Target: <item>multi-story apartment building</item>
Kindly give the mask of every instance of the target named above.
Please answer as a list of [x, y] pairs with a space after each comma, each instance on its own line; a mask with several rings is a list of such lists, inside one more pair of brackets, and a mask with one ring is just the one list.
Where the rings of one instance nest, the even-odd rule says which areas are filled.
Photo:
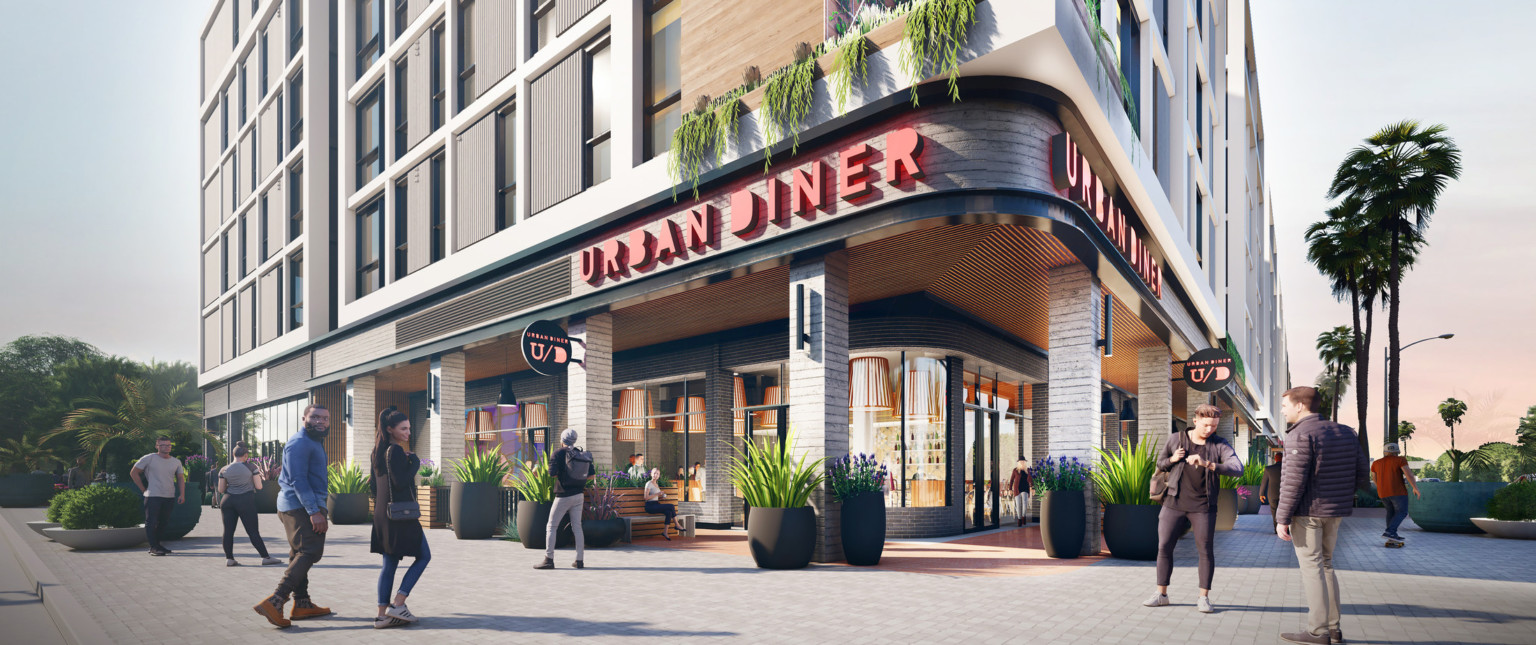
[[[743, 510], [726, 477], [730, 456], [747, 441], [784, 442], [813, 457], [873, 453], [893, 471], [887, 518], [891, 536], [947, 535], [1010, 522], [1013, 511], [998, 483], [1017, 457], [1092, 456], [1090, 448], [1164, 437], [1206, 401], [1227, 410], [1221, 431], [1245, 447], [1277, 432], [1279, 397], [1289, 379], [1250, 16], [1244, 0], [982, 0], [955, 48], [957, 102], [939, 61], [911, 74], [910, 6], [873, 0], [265, 0], [218, 0], [204, 31], [204, 362], [201, 382], [209, 425], [270, 450], [296, 428], [299, 407], [320, 402], [334, 411], [330, 458], [366, 462], [379, 409], [391, 404], [410, 414], [416, 451], [441, 463], [496, 445], [520, 468], [570, 426], [602, 464], [621, 466], [636, 452], [682, 484], [681, 510], [708, 527], [741, 524]], [[1208, 347], [1226, 350], [1237, 376], [1211, 395], [1187, 386], [1182, 361]], [[845, 79], [835, 63], [845, 23], [862, 5], [866, 74]], [[818, 492], [818, 558], [838, 559], [836, 506]], [[572, 361], [535, 372], [540, 346], [566, 330]], [[721, 114], [738, 117], [704, 137], [672, 133]], [[803, 116], [773, 109], [784, 96], [806, 98]], [[553, 321], [555, 332], [524, 333], [533, 321]]]

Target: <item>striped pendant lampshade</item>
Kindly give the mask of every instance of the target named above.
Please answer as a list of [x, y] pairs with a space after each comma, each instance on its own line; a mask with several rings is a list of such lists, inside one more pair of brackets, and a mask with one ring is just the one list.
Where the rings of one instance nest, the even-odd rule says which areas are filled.
[[743, 377], [734, 377], [733, 394], [733, 434], [739, 437], [745, 435], [746, 417], [746, 412], [740, 409], [746, 407], [745, 385]]
[[615, 426], [617, 433], [616, 440], [623, 442], [639, 442], [643, 440], [645, 430], [649, 429], [650, 419], [640, 417], [649, 417], [653, 415], [647, 390], [629, 388], [621, 392], [620, 403], [618, 417], [623, 420], [616, 422]]
[[547, 405], [540, 403], [523, 404], [521, 428], [536, 428], [532, 432], [532, 442], [537, 443], [545, 443], [545, 429], [548, 425]]
[[893, 409], [891, 391], [888, 385], [889, 361], [882, 357], [861, 357], [850, 360], [850, 389], [849, 393], [850, 411], [884, 411]]
[[[676, 411], [680, 413], [686, 412], [687, 423], [686, 432], [691, 433], [703, 433], [705, 425], [704, 400], [703, 396], [687, 396], [685, 409], [685, 397], [677, 397], [676, 402]], [[673, 432], [685, 432], [683, 416], [673, 417]]]
[[937, 359], [920, 357], [910, 360], [911, 368], [906, 373], [906, 405], [905, 412], [909, 420], [920, 422], [931, 422], [942, 418], [943, 402], [943, 375]]
[[[776, 428], [778, 424], [778, 410], [764, 410], [755, 413], [759, 415], [760, 422], [759, 423], [760, 427], [772, 428]], [[767, 386], [764, 391], [763, 405], [777, 405], [781, 403], [780, 386]]]

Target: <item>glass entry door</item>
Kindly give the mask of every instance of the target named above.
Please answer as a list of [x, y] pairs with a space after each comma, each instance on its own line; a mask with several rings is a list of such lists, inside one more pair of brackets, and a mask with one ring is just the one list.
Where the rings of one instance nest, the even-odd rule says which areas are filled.
[[965, 408], [964, 467], [964, 485], [963, 526], [966, 531], [984, 530], [999, 527], [1000, 496], [999, 465], [999, 432], [1001, 424], [1000, 412], [967, 404]]

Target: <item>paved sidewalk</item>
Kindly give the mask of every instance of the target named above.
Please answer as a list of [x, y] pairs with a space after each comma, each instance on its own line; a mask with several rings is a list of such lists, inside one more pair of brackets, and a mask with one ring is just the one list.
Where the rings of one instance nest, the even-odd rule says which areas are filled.
[[0, 640], [9, 643], [25, 643], [29, 645], [62, 645], [65, 641], [31, 584], [14, 553], [7, 548], [10, 542], [0, 537], [0, 623], [4, 630]]
[[[588, 551], [586, 571], [568, 569], [573, 551], [559, 551], [556, 571], [532, 571], [542, 554], [504, 541], [458, 541], [446, 530], [428, 531], [435, 555], [409, 604], [423, 622], [407, 629], [372, 630], [379, 556], [368, 554], [368, 526], [336, 526], [312, 578], [313, 596], [338, 614], [274, 630], [249, 609], [275, 587], [281, 567], [224, 568], [215, 514], [205, 507], [202, 522], [187, 539], [170, 545], [178, 553], [158, 559], [140, 552], [71, 552], [28, 531], [20, 523], [41, 517], [41, 509], [4, 509], [2, 515], [117, 642], [181, 644], [217, 639], [346, 642], [406, 642], [435, 637], [459, 642], [556, 642], [575, 635], [596, 641], [836, 643], [1273, 643], [1279, 631], [1299, 629], [1305, 612], [1291, 547], [1273, 537], [1268, 516], [1241, 516], [1237, 530], [1217, 534], [1216, 615], [1195, 613], [1193, 544], [1181, 543], [1171, 596], [1176, 606], [1151, 610], [1138, 605], [1152, 591], [1153, 564], [1109, 559], [1044, 575], [961, 576], [823, 565], [800, 571], [762, 571], [743, 555], [642, 545]], [[1536, 543], [1409, 531], [1407, 549], [1383, 549], [1378, 518], [1346, 520], [1337, 564], [1345, 601], [1344, 628], [1350, 643], [1536, 643]], [[274, 553], [283, 551], [277, 517], [263, 514], [260, 527]], [[249, 566], [258, 562], [242, 532], [236, 538], [237, 557]], [[988, 557], [1010, 557], [1006, 546]]]

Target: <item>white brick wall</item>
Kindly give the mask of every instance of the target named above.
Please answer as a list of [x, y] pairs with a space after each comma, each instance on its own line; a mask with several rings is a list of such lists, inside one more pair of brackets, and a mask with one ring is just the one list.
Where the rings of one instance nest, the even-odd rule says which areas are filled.
[[1166, 441], [1172, 430], [1172, 411], [1171, 354], [1165, 345], [1139, 349], [1138, 357], [1138, 376], [1137, 423], [1141, 440], [1153, 440], [1160, 444]]
[[[1099, 338], [1101, 289], [1089, 270], [1080, 263], [1049, 270], [1048, 278], [1049, 308], [1048, 318], [1049, 330], [1049, 449], [1052, 457], [1074, 457], [1091, 463], [1096, 459], [1092, 448], [1099, 446], [1101, 435], [1102, 356], [1096, 342]], [[1089, 509], [1083, 554], [1098, 554], [1100, 542], [1100, 519], [1091, 484], [1085, 490]]]
[[374, 442], [377, 422], [376, 397], [376, 376], [369, 375], [355, 378], [349, 382], [348, 389], [353, 398], [351, 423], [346, 424], [347, 440], [347, 459], [367, 470]]
[[[574, 339], [585, 343], [584, 365], [572, 363], [567, 371], [567, 386], [569, 406], [569, 427], [574, 428], [581, 434], [586, 449], [592, 453], [595, 464], [615, 464], [613, 453], [613, 329], [612, 314], [603, 313], [570, 323], [568, 334]], [[557, 437], [563, 428], [554, 428]]]
[[433, 360], [430, 370], [440, 378], [441, 400], [439, 404], [440, 413], [431, 416], [427, 453], [443, 473], [446, 483], [456, 480], [452, 463], [464, 457], [464, 431], [466, 420], [465, 375], [465, 354], [461, 352], [451, 352]]
[[[794, 441], [792, 449], [797, 457], [803, 454], [810, 460], [826, 457], [836, 458], [848, 454], [848, 263], [846, 252], [836, 252], [791, 265], [789, 284], [790, 317], [789, 394], [789, 422]], [[817, 510], [817, 543], [814, 560], [824, 562], [842, 560], [838, 510], [832, 502], [829, 488], [825, 486], [812, 495], [811, 503]], [[802, 306], [806, 307], [806, 328], [811, 340], [803, 347], [798, 347], [796, 316]], [[805, 285], [806, 303], [796, 303], [799, 285]]]

